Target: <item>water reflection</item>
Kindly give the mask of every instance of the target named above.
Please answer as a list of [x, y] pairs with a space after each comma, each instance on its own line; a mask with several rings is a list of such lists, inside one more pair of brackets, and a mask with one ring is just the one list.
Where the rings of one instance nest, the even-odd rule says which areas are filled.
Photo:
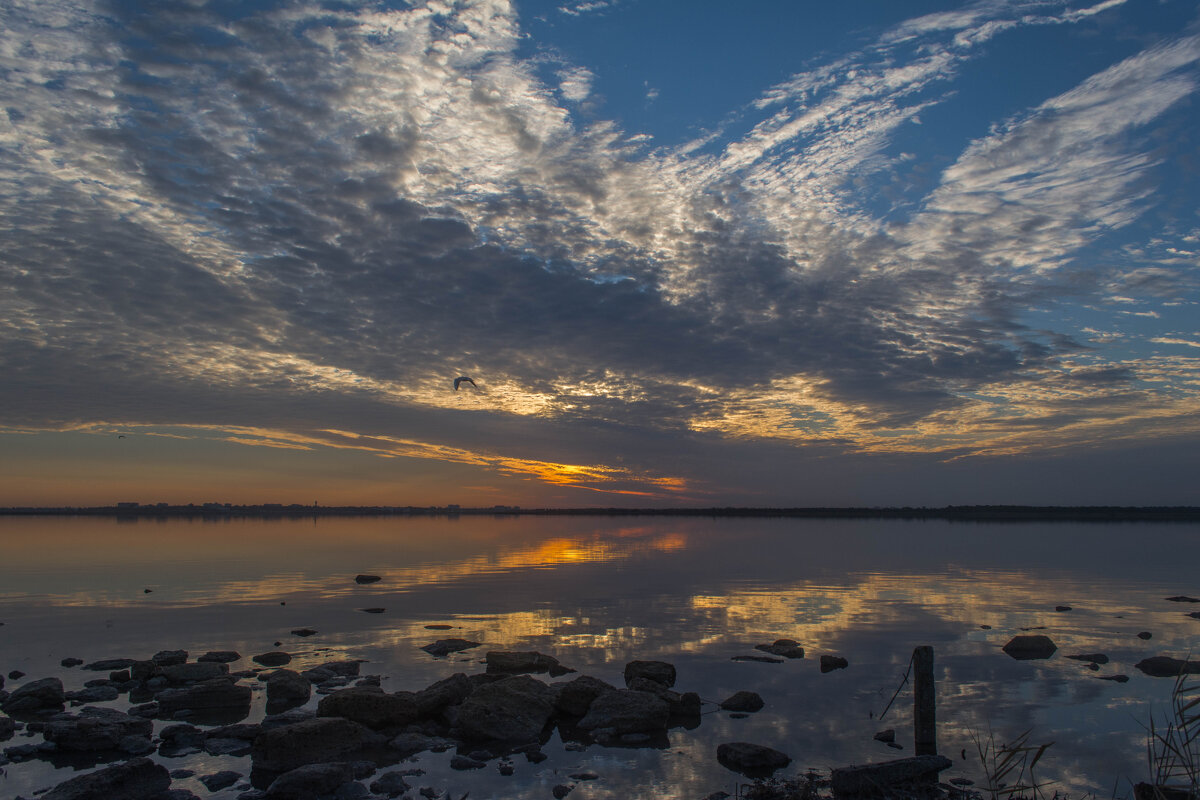
[[[911, 755], [911, 714], [903, 699], [880, 720], [916, 645], [935, 647], [940, 751], [956, 758], [953, 775], [979, 778], [974, 741], [995, 732], [1000, 740], [1032, 728], [1035, 741], [1056, 741], [1040, 766], [1067, 791], [1112, 794], [1114, 781], [1145, 778], [1143, 729], [1152, 704], [1165, 705], [1170, 682], [1143, 676], [1133, 665], [1150, 655], [1200, 652], [1200, 622], [1165, 597], [1200, 593], [1193, 565], [1200, 562], [1200, 538], [1194, 525], [953, 524], [941, 522], [693, 519], [511, 518], [462, 517], [146, 522], [77, 518], [0, 520], [0, 612], [3, 671], [19, 668], [33, 678], [59, 674], [71, 690], [95, 674], [61, 669], [60, 658], [143, 657], [162, 649], [237, 650], [247, 657], [282, 642], [300, 668], [332, 658], [366, 658], [389, 690], [417, 689], [457, 671], [477, 672], [483, 649], [536, 649], [618, 686], [626, 661], [656, 657], [677, 664], [680, 688], [716, 702], [743, 688], [762, 694], [768, 706], [745, 720], [713, 712], [693, 731], [673, 731], [665, 751], [628, 752], [593, 746], [583, 754], [548, 747], [548, 769], [592, 769], [604, 779], [576, 790], [579, 797], [617, 797], [670, 787], [670, 793], [703, 796], [738, 779], [715, 762], [716, 745], [744, 739], [789, 752], [798, 767], [825, 767]], [[423, 756], [422, 765], [472, 797], [543, 797], [546, 771], [532, 769], [498, 786], [494, 775], [452, 773], [439, 757]], [[1059, 648], [1050, 660], [1015, 661], [999, 649], [1023, 628], [1040, 628]], [[809, 657], [777, 664], [731, 660], [777, 638], [796, 639]], [[61, 780], [45, 763], [11, 766], [2, 792], [20, 793]], [[485, 648], [435, 660], [418, 648], [447, 635], [485, 642]], [[850, 667], [821, 675], [816, 662], [823, 653], [847, 657]], [[1104, 652], [1111, 660], [1097, 672], [1065, 655]], [[881, 728], [894, 728], [906, 751], [891, 750], [872, 737]], [[300, 640], [289, 631], [307, 625], [318, 635]], [[355, 584], [359, 572], [382, 576], [376, 584]], [[1119, 672], [1130, 676], [1128, 684], [1098, 680]], [[448, 633], [428, 630], [433, 622], [453, 626]], [[238, 762], [208, 758], [222, 769]], [[258, 694], [251, 719], [263, 713]]]

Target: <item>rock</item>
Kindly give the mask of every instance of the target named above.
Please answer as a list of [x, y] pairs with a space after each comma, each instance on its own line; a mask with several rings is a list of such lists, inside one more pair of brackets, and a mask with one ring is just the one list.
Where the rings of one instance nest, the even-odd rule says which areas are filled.
[[260, 729], [263, 731], [286, 726], [317, 718], [314, 710], [297, 708], [283, 712], [269, 715], [264, 718], [260, 724]]
[[65, 696], [61, 680], [54, 677], [37, 680], [27, 683], [13, 691], [0, 705], [5, 712], [10, 714], [56, 708], [63, 708]]
[[1178, 595], [1170, 597], [1164, 599], [1175, 602], [1200, 603], [1200, 598], [1191, 597], [1189, 596]]
[[415, 722], [418, 716], [417, 705], [411, 695], [388, 694], [376, 687], [356, 687], [337, 691], [323, 698], [318, 705], [318, 717], [340, 717], [354, 721], [374, 730], [399, 727]]
[[1044, 635], [1019, 635], [1014, 637], [1002, 648], [1004, 652], [1014, 659], [1019, 660], [1049, 659], [1053, 654], [1058, 649], [1051, 639]]
[[1098, 679], [1112, 681], [1120, 683], [1124, 683], [1129, 681], [1129, 676], [1122, 674], [1113, 674], [1115, 675], [1103, 676], [1098, 676]]
[[402, 733], [388, 742], [389, 747], [399, 753], [400, 757], [407, 757], [434, 748], [443, 740], [417, 733]]
[[148, 745], [154, 724], [148, 719], [132, 716], [112, 708], [96, 708], [88, 707], [79, 714], [60, 714], [46, 722], [42, 732], [46, 741], [53, 742], [58, 750], [76, 752], [117, 750], [121, 748], [124, 740], [130, 736], [144, 739]]
[[895, 733], [894, 729], [885, 729], [887, 730], [880, 731], [873, 735], [874, 740], [886, 743], [893, 743], [895, 740]]
[[423, 646], [422, 650], [434, 656], [442, 657], [454, 652], [459, 652], [477, 647], [482, 643], [456, 638], [438, 640], [433, 643]]
[[40, 800], [112, 800], [117, 797], [123, 800], [154, 800], [169, 789], [171, 781], [170, 774], [166, 768], [143, 756], [127, 762], [108, 767], [70, 779], [59, 784], [42, 796]]
[[1055, 607], [1055, 612], [1066, 612], [1072, 610], [1072, 606], [1059, 605]]
[[263, 730], [254, 741], [251, 756], [255, 768], [268, 772], [286, 772], [305, 765], [337, 761], [373, 749], [382, 749], [386, 744], [386, 738], [355, 722], [339, 717], [319, 717], [289, 725]]
[[182, 710], [220, 710], [249, 712], [251, 701], [251, 691], [249, 687], [237, 685], [232, 679], [226, 677], [207, 680], [184, 687], [165, 689], [156, 695], [160, 716], [171, 716]]
[[844, 669], [848, 667], [848, 661], [843, 657], [831, 655], [822, 655], [820, 658], [820, 672], [825, 673], [840, 669]]
[[18, 680], [27, 674], [19, 670], [13, 670], [8, 673], [7, 677], [12, 680]]
[[743, 690], [737, 692], [726, 700], [720, 703], [720, 708], [727, 711], [744, 712], [756, 712], [760, 710], [764, 707], [764, 703], [760, 695], [755, 692]]
[[346, 678], [358, 676], [360, 671], [360, 662], [355, 660], [327, 662], [307, 670], [301, 671], [302, 675], [314, 683], [321, 683], [332, 678], [341, 677]]
[[654, 694], [627, 689], [619, 689], [599, 695], [593, 700], [586, 715], [578, 722], [578, 727], [583, 730], [611, 729], [616, 735], [664, 730], [668, 722], [670, 710], [667, 702]]
[[252, 658], [253, 661], [263, 666], [272, 667], [277, 667], [287, 665], [291, 660], [291, 656], [284, 652], [274, 651], [257, 655]]
[[438, 681], [422, 690], [415, 693], [414, 698], [419, 716], [424, 719], [437, 715], [448, 706], [461, 704], [471, 693], [476, 687], [464, 673], [456, 673], [446, 678]]
[[552, 788], [552, 794], [555, 800], [561, 800], [567, 796], [571, 792], [574, 787], [572, 785], [558, 784]]
[[1081, 661], [1098, 664], [1105, 664], [1109, 662], [1109, 657], [1105, 654], [1095, 653], [1097, 654], [1081, 654], [1064, 656], [1069, 659]]
[[486, 762], [481, 760], [462, 755], [454, 755], [450, 762], [450, 768], [457, 770], [465, 770], [478, 769], [486, 767]]
[[295, 629], [291, 631], [291, 634], [303, 638], [315, 635], [319, 631], [305, 627], [303, 628]]
[[381, 576], [362, 574], [358, 574], [355, 579], [356, 583], [361, 584], [369, 584], [381, 581]]
[[645, 678], [656, 682], [668, 688], [674, 687], [676, 680], [676, 670], [674, 666], [666, 662], [658, 661], [647, 661], [635, 660], [625, 665], [623, 675], [627, 688], [632, 679], [636, 677]]
[[274, 712], [301, 705], [307, 702], [311, 695], [311, 684], [308, 679], [293, 670], [285, 669], [278, 669], [271, 673], [266, 681], [267, 703]]
[[731, 658], [732, 661], [769, 663], [774, 664], [784, 663], [784, 659], [765, 656], [743, 655], [739, 655]]
[[492, 673], [512, 674], [517, 673], [538, 673], [547, 672], [552, 676], [562, 675], [575, 671], [561, 665], [554, 657], [536, 652], [500, 651], [489, 651], [486, 655], [487, 672]]
[[912, 784], [931, 784], [936, 783], [939, 772], [952, 766], [950, 759], [939, 755], [923, 755], [875, 764], [837, 768], [832, 771], [832, 788], [835, 796], [861, 797], [882, 796], [892, 796], [895, 789]]
[[1192, 612], [1188, 614], [1189, 617], [1197, 619], [1200, 619], [1200, 612]]
[[404, 775], [397, 771], [390, 771], [382, 774], [370, 784], [369, 788], [373, 793], [385, 795], [390, 798], [400, 796], [411, 788], [404, 779]]
[[514, 743], [522, 743], [536, 741], [554, 713], [553, 693], [545, 683], [529, 676], [522, 675], [503, 679], [477, 687], [457, 709], [457, 722], [465, 738], [476, 740], [496, 740]]
[[164, 650], [157, 653], [150, 658], [157, 666], [167, 666], [183, 664], [187, 661], [188, 655], [188, 651], [184, 650], [174, 650], [168, 651]]
[[219, 791], [232, 785], [238, 781], [243, 775], [235, 771], [223, 770], [215, 773], [203, 776], [198, 779], [209, 791], [214, 792]]
[[778, 639], [772, 645], [760, 644], [755, 646], [756, 649], [776, 655], [791, 659], [804, 658], [805, 653], [804, 648], [799, 645], [795, 640], [787, 639]]
[[719, 745], [717, 754], [719, 762], [725, 767], [748, 777], [766, 777], [778, 769], [785, 767], [791, 762], [791, 758], [785, 754], [772, 748], [745, 742], [732, 742]]
[[207, 662], [228, 663], [242, 659], [241, 656], [237, 651], [210, 651], [197, 658], [197, 662]]
[[82, 659], [71, 657], [61, 659], [60, 665], [64, 667], [69, 668], [81, 665], [84, 663]]
[[222, 678], [228, 674], [229, 670], [227, 664], [216, 662], [193, 662], [191, 663], [174, 663], [163, 666], [159, 669], [159, 674], [167, 680], [171, 685], [179, 685], [209, 680], [216, 678]]
[[0, 741], [4, 741], [10, 739], [13, 735], [16, 729], [16, 722], [12, 719], [6, 716], [0, 716]]
[[1144, 640], [1148, 640], [1152, 638], [1152, 633], [1147, 631], [1142, 631], [1137, 634], [1137, 638]]
[[270, 800], [314, 800], [321, 796], [333, 793], [342, 785], [354, 780], [353, 768], [348, 763], [316, 763], [301, 766], [279, 775], [269, 786], [265, 796]]
[[570, 716], [581, 717], [586, 714], [591, 704], [597, 697], [606, 692], [616, 691], [616, 687], [594, 677], [583, 675], [561, 685], [555, 701], [556, 708], [561, 712]]
[[1182, 674], [1200, 673], [1200, 661], [1188, 661], [1165, 656], [1155, 656], [1143, 660], [1134, 666], [1150, 677], [1177, 677]]
[[102, 702], [116, 700], [119, 696], [119, 691], [114, 685], [92, 686], [81, 690], [66, 692], [65, 698], [75, 704]]
[[449, 630], [453, 629], [453, 626], [446, 624], [428, 624], [423, 627], [429, 630]]
[[599, 774], [591, 771], [583, 771], [568, 775], [572, 780], [581, 781], [590, 781], [599, 779]]
[[250, 742], [233, 738], [216, 738], [210, 737], [205, 740], [203, 747], [204, 752], [210, 755], [217, 756], [225, 755], [239, 757], [250, 754], [252, 747]]
[[376, 614], [380, 614], [385, 612], [387, 608], [379, 607], [373, 607], [369, 608], [360, 609], [365, 613]]
[[130, 668], [137, 662], [133, 659], [123, 658], [99, 660], [86, 665], [81, 669], [96, 671], [109, 671]]

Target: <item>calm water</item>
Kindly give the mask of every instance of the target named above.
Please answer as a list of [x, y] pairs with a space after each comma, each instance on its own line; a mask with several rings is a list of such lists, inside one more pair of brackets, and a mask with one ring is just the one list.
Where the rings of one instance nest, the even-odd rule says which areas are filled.
[[[1200, 526], [1192, 524], [994, 524], [853, 520], [464, 517], [129, 522], [88, 518], [0, 518], [0, 671], [22, 670], [28, 676], [5, 686], [54, 675], [72, 690], [99, 674], [60, 667], [61, 658], [147, 657], [162, 649], [237, 650], [246, 657], [231, 669], [252, 668], [249, 657], [282, 643], [300, 669], [330, 658], [365, 658], [363, 673], [384, 675], [386, 690], [418, 689], [455, 672], [476, 672], [486, 649], [539, 650], [582, 672], [622, 686], [622, 666], [632, 659], [662, 659], [677, 665], [677, 688], [717, 702], [744, 688], [760, 693], [767, 707], [745, 719], [709, 712], [697, 729], [672, 729], [668, 749], [564, 748], [556, 733], [538, 766], [517, 759], [515, 776], [449, 770], [450, 753], [419, 755], [417, 784], [481, 798], [544, 798], [572, 772], [588, 768], [602, 777], [576, 786], [570, 800], [659, 796], [698, 798], [740, 782], [714, 758], [718, 743], [740, 740], [772, 746], [793, 756], [786, 774], [911, 755], [911, 693], [906, 689], [883, 721], [877, 719], [899, 684], [915, 645], [935, 647], [940, 751], [956, 761], [942, 778], [982, 779], [973, 739], [993, 734], [1003, 742], [1030, 728], [1033, 743], [1054, 742], [1038, 769], [1063, 791], [1122, 797], [1146, 776], [1144, 723], [1165, 710], [1172, 681], [1146, 677], [1132, 666], [1146, 656], [1200, 654], [1200, 605], [1165, 601], [1171, 595], [1200, 595]], [[0, 796], [29, 795], [73, 775], [41, 761], [8, 765]], [[1049, 661], [1015, 661], [999, 649], [1021, 629], [1039, 626], [1060, 648]], [[777, 638], [797, 639], [808, 658], [777, 664], [732, 661]], [[172, 769], [249, 771], [249, 759], [201, 755], [162, 761]], [[485, 642], [483, 648], [437, 660], [418, 648], [447, 635]], [[1097, 673], [1064, 655], [1106, 652], [1112, 660]], [[817, 659], [824, 653], [847, 657], [850, 668], [821, 675]], [[211, 794], [193, 778], [174, 785], [219, 800], [236, 797], [236, 789]], [[872, 737], [892, 727], [905, 750], [893, 750]], [[257, 690], [250, 720], [261, 718], [265, 697]], [[376, 585], [355, 584], [358, 572], [383, 576]], [[288, 633], [304, 625], [320, 632], [303, 640]], [[1125, 684], [1096, 679], [1115, 672], [1130, 675]], [[452, 631], [426, 630], [428, 624], [450, 624]], [[0, 747], [39, 740], [17, 737]]]

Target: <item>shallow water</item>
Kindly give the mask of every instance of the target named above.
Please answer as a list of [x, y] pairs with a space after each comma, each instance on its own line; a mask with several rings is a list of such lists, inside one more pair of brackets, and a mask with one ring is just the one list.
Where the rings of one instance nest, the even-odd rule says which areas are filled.
[[[1200, 654], [1200, 604], [1169, 602], [1170, 595], [1200, 595], [1200, 524], [953, 523], [940, 521], [466, 516], [458, 518], [169, 519], [0, 518], [0, 671], [27, 673], [4, 688], [53, 674], [71, 690], [102, 674], [60, 667], [61, 658], [145, 658], [162, 649], [237, 650], [245, 657], [231, 669], [251, 668], [250, 655], [285, 648], [299, 670], [329, 658], [366, 658], [362, 673], [383, 675], [386, 690], [415, 690], [454, 672], [476, 672], [487, 649], [540, 650], [585, 673], [621, 686], [623, 665], [634, 658], [668, 660], [678, 667], [677, 688], [717, 702], [744, 688], [760, 693], [767, 707], [741, 720], [714, 710], [695, 729], [672, 729], [667, 749], [588, 748], [584, 753], [565, 750], [556, 733], [542, 749], [551, 757], [537, 766], [517, 759], [515, 776], [449, 770], [450, 754], [421, 754], [415, 764], [428, 773], [414, 783], [481, 798], [544, 798], [571, 773], [587, 768], [601, 778], [577, 784], [570, 800], [647, 796], [698, 798], [745, 781], [714, 757], [721, 741], [749, 741], [774, 747], [794, 758], [781, 775], [912, 755], [911, 689], [903, 690], [884, 720], [877, 719], [900, 684], [914, 646], [935, 647], [939, 751], [956, 762], [942, 777], [983, 780], [975, 740], [1009, 741], [1029, 729], [1031, 743], [1054, 742], [1038, 766], [1038, 777], [1073, 795], [1132, 796], [1131, 782], [1147, 779], [1144, 724], [1167, 709], [1172, 680], [1146, 677], [1133, 666], [1146, 656]], [[6, 766], [0, 796], [30, 795], [75, 773], [37, 760]], [[1036, 626], [1059, 648], [1048, 660], [1015, 661], [1000, 649], [1014, 635]], [[732, 661], [777, 638], [798, 639], [808, 657], [779, 664]], [[172, 769], [249, 771], [249, 759], [202, 755], [160, 760]], [[433, 658], [418, 648], [449, 635], [484, 642], [485, 646], [447, 658]], [[236, 788], [210, 794], [195, 778], [173, 784], [217, 800], [236, 798]], [[817, 664], [821, 654], [844, 655], [850, 667], [822, 675]], [[1097, 652], [1112, 659], [1097, 672], [1065, 655]], [[872, 735], [893, 727], [904, 750], [889, 749]], [[256, 690], [250, 720], [261, 718], [265, 696]], [[359, 572], [382, 576], [376, 584], [356, 585]], [[1130, 676], [1124, 685], [1096, 679], [1117, 672]], [[305, 625], [320, 632], [307, 639], [289, 633]], [[0, 747], [39, 741], [18, 736]]]

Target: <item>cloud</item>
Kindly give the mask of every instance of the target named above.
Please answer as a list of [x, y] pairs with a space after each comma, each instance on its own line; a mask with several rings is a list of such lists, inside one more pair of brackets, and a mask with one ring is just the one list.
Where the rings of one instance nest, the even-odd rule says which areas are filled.
[[[506, 1], [385, 8], [273, 2], [230, 18], [211, 7], [9, 3], [0, 34], [4, 116], [0, 120], [0, 345], [7, 424], [31, 429], [114, 423], [213, 430], [254, 446], [339, 448], [452, 462], [605, 492], [700, 493], [703, 481], [661, 463], [673, 448], [696, 459], [725, 442], [777, 442], [879, 452], [1016, 452], [1037, 440], [1017, 427], [1087, 440], [1105, 425], [1157, 431], [1130, 411], [1134, 398], [1163, 419], [1195, 412], [1194, 388], [1150, 397], [1131, 388], [1142, 374], [1125, 363], [1073, 365], [1074, 332], [1029, 327], [1022, 314], [1072, 295], [1182, 297], [1194, 287], [1188, 265], [1118, 265], [1098, 276], [1073, 271], [1079, 252], [1106, 234], [1130, 228], [1155, 202], [1149, 179], [1164, 158], [1137, 138], [1195, 95], [1200, 39], [1186, 35], [1152, 45], [963, 145], [907, 218], [884, 218], [863, 199], [893, 166], [887, 152], [909, 121], [953, 97], [959, 72], [994, 39], [1026, 26], [1082, 24], [1119, 3], [1031, 18], [1017, 6], [982, 4], [906, 22], [866, 47], [773, 86], [716, 135], [680, 148], [651, 148], [610, 121], [578, 118], [572, 106], [591, 96], [591, 70], [560, 63], [552, 86], [520, 54], [518, 16]], [[469, 396], [445, 390], [454, 374], [473, 374], [484, 391]], [[1033, 380], [1053, 383], [1067, 409], [1035, 392]], [[603, 10], [605, 2], [561, 7], [570, 16]]]

